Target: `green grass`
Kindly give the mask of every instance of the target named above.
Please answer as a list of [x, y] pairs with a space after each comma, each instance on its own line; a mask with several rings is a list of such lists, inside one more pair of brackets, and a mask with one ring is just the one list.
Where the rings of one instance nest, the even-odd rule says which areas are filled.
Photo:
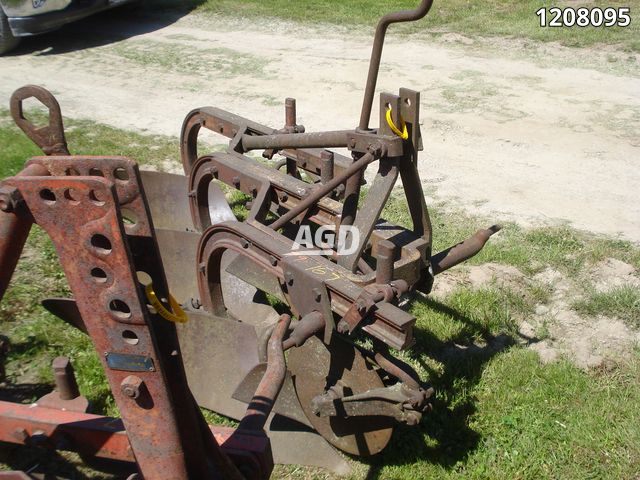
[[[489, 0], [485, 1], [465, 0], [435, 1], [427, 17], [420, 22], [392, 27], [395, 31], [412, 32], [454, 32], [466, 35], [506, 36], [543, 41], [557, 41], [565, 45], [580, 47], [599, 44], [616, 44], [629, 51], [640, 51], [640, 42], [637, 12], [640, 7], [640, 0], [618, 1], [566, 1], [552, 2], [544, 0]], [[154, 3], [154, 8], [161, 6], [168, 8], [195, 8], [200, 12], [234, 17], [273, 18], [309, 23], [322, 22], [349, 26], [356, 25], [374, 25], [384, 13], [402, 9], [412, 9], [419, 4], [419, 0], [393, 0], [382, 2], [371, 0], [314, 0], [302, 1], [280, 0], [246, 0], [239, 2], [235, 0], [191, 0], [183, 3], [172, 0], [160, 0]], [[540, 28], [536, 11], [543, 6], [548, 8], [553, 6], [590, 7], [612, 7], [627, 6], [631, 8], [632, 21], [630, 27]]]
[[[417, 319], [415, 348], [400, 355], [437, 389], [433, 410], [418, 427], [398, 427], [389, 446], [381, 455], [356, 463], [354, 478], [385, 479], [458, 478], [554, 478], [573, 479], [596, 478], [635, 478], [640, 472], [640, 351], [605, 370], [582, 371], [565, 360], [543, 366], [536, 355], [524, 347], [518, 332], [518, 323], [532, 314], [536, 304], [545, 302], [551, 292], [544, 286], [527, 283], [499, 287], [491, 284], [478, 289], [461, 286], [442, 299], [418, 298], [410, 308]], [[34, 229], [9, 291], [0, 305], [0, 327], [13, 345], [7, 359], [8, 384], [0, 392], [8, 396], [19, 382], [33, 384], [22, 399], [31, 401], [52, 383], [49, 363], [56, 355], [67, 354], [73, 359], [82, 393], [90, 399], [97, 413], [118, 414], [92, 344], [86, 337], [44, 311], [37, 302], [43, 297], [69, 293], [50, 240], [42, 230]], [[550, 267], [577, 278], [603, 258], [614, 257], [640, 268], [640, 250], [630, 243], [588, 235], [566, 227], [525, 229], [509, 223], [471, 263], [495, 262], [517, 266], [527, 277]], [[86, 122], [68, 121], [70, 150], [80, 153], [128, 155], [142, 163], [161, 164], [169, 159], [177, 163], [178, 143], [174, 138], [140, 135]], [[436, 251], [454, 244], [488, 222], [435, 205], [432, 210]], [[0, 113], [0, 171], [3, 176], [17, 172], [27, 157], [38, 153], [15, 127], [7, 125], [5, 113]], [[278, 466], [276, 478], [333, 478], [322, 471]], [[384, 212], [389, 220], [408, 225], [409, 216], [403, 202], [395, 195]], [[23, 449], [2, 447], [0, 457], [4, 469], [16, 465], [16, 458], [27, 458], [35, 464], [40, 454], [26, 457]], [[592, 307], [575, 307], [591, 315], [619, 304], [623, 313], [629, 304], [625, 296], [605, 306], [600, 298]], [[237, 194], [231, 199], [240, 214], [245, 198]], [[221, 417], [211, 414], [208, 421], [222, 423]]]
[[623, 320], [634, 327], [640, 328], [640, 290], [629, 286], [622, 286], [603, 292], [593, 292], [588, 294], [586, 298], [576, 301], [572, 307], [581, 314], [591, 316], [604, 315], [615, 316]]

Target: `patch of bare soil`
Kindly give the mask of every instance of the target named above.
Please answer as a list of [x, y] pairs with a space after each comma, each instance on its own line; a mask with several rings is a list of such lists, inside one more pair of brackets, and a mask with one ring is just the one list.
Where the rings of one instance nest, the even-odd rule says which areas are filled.
[[[520, 323], [520, 333], [527, 343], [529, 348], [537, 352], [543, 362], [552, 362], [564, 357], [581, 368], [592, 368], [625, 358], [640, 342], [640, 333], [616, 318], [601, 316], [592, 318], [579, 315], [570, 305], [583, 295], [585, 282], [581, 280], [574, 280], [553, 269], [547, 269], [530, 279], [514, 267], [491, 263], [469, 267], [439, 275], [432, 294], [437, 298], [443, 298], [462, 285], [477, 288], [490, 285], [508, 287], [518, 291], [532, 282], [548, 287], [551, 293], [548, 303], [536, 305], [535, 314]], [[610, 258], [595, 266], [587, 275], [593, 282], [595, 288], [604, 290], [625, 285], [640, 286], [640, 280], [632, 266], [618, 260]]]

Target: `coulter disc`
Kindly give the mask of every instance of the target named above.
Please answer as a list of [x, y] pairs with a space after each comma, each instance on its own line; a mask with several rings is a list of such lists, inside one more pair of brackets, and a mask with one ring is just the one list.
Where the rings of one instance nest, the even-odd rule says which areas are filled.
[[325, 417], [316, 416], [312, 410], [312, 400], [340, 381], [351, 394], [363, 393], [370, 389], [385, 387], [377, 372], [368, 366], [363, 356], [356, 347], [334, 334], [330, 345], [326, 345], [317, 337], [311, 337], [300, 347], [291, 349], [288, 356], [288, 368], [292, 375], [296, 393], [303, 411], [314, 428], [330, 443], [341, 450], [354, 455], [365, 456], [374, 455], [386, 447], [392, 435], [394, 420], [383, 416], [366, 416], [345, 418], [337, 416]]

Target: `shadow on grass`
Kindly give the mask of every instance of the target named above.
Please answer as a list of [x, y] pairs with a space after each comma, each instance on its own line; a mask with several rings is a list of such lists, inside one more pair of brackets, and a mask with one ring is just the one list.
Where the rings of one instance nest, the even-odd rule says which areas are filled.
[[[487, 328], [439, 301], [429, 298], [421, 298], [414, 301], [423, 303], [431, 309], [443, 313], [464, 324], [464, 328], [453, 337], [442, 340], [426, 329], [415, 327], [416, 344], [411, 355], [429, 374], [430, 384], [437, 391], [433, 402], [433, 411], [425, 415], [420, 426], [414, 427], [401, 425], [396, 428], [392, 439], [387, 449], [369, 460], [370, 467], [366, 479], [371, 480], [381, 479], [384, 466], [395, 466], [425, 462], [436, 464], [452, 470], [460, 461], [464, 461], [477, 447], [481, 438], [469, 425], [471, 417], [476, 413], [476, 398], [471, 392], [481, 378], [486, 363], [497, 354], [516, 344], [516, 336], [504, 333], [492, 335]], [[436, 372], [426, 361], [426, 357], [439, 363], [443, 367]]]
[[[98, 47], [121, 41], [133, 37], [153, 32], [173, 24], [205, 1], [205, 0], [174, 1], [166, 0], [159, 2], [161, 8], [155, 8], [154, 2], [150, 2], [146, 7], [136, 8], [125, 6], [99, 13], [66, 25], [61, 28], [50, 33], [28, 37], [23, 37], [18, 47], [3, 56], [42, 55], [54, 55]], [[114, 68], [113, 64], [105, 67]]]
[[0, 442], [0, 463], [8, 466], [11, 470], [28, 472], [29, 475], [43, 475], [43, 478], [49, 478], [49, 472], [55, 472], [56, 478], [66, 478], [78, 480], [82, 480], [91, 478], [79, 471], [78, 467], [58, 453], [50, 449], [45, 450], [41, 448], [10, 444]]

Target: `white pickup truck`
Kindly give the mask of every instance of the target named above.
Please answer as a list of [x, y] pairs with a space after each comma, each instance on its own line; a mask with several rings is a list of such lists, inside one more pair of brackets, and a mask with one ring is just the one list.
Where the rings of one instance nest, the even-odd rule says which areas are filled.
[[12, 49], [18, 44], [20, 37], [35, 35], [47, 32], [60, 27], [65, 24], [85, 17], [100, 11], [126, 4], [139, 3], [141, 0], [0, 0], [0, 55]]

